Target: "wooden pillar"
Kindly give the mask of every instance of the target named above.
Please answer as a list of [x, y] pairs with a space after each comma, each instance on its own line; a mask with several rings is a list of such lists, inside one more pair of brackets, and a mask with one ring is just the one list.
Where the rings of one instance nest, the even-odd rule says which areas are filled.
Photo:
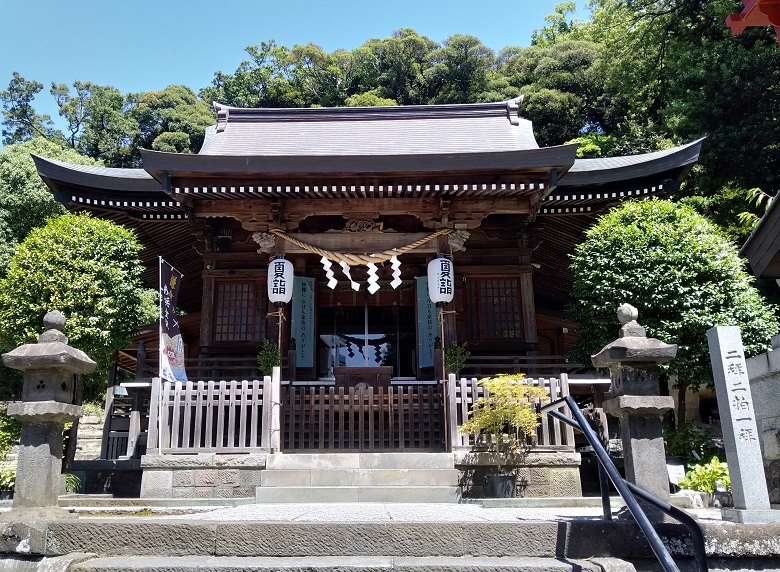
[[525, 338], [528, 343], [536, 343], [538, 340], [536, 320], [534, 292], [533, 291], [533, 268], [521, 270], [520, 278], [520, 282], [522, 313]]
[[200, 343], [201, 347], [210, 345], [212, 341], [214, 305], [214, 297], [215, 281], [214, 276], [204, 273], [202, 280], [203, 285], [201, 317]]
[[529, 265], [528, 267], [521, 268], [520, 283], [522, 314], [526, 342], [536, 344], [538, 341], [535, 305], [533, 286], [533, 267]]

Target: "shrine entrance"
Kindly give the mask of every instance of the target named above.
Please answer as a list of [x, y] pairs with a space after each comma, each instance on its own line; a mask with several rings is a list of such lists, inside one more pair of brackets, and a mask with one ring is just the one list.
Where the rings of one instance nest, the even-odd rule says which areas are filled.
[[337, 386], [347, 387], [359, 384], [363, 387], [388, 385], [391, 379], [398, 381], [416, 379], [417, 373], [416, 352], [416, 319], [413, 283], [404, 284], [397, 290], [388, 290], [371, 294], [364, 290], [355, 292], [345, 283], [333, 290], [326, 287], [319, 289], [316, 332], [317, 354], [317, 376], [321, 379], [335, 379]]

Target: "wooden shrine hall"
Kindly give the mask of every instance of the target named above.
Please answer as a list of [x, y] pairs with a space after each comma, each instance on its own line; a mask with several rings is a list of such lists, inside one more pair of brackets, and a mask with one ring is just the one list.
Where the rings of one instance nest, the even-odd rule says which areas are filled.
[[[570, 289], [569, 255], [597, 214], [625, 199], [657, 197], [678, 187], [697, 159], [702, 141], [643, 155], [598, 159], [576, 159], [577, 144], [539, 148], [530, 122], [518, 116], [520, 100], [479, 104], [367, 108], [241, 109], [215, 104], [218, 118], [197, 155], [142, 151], [143, 169], [120, 169], [74, 165], [35, 156], [39, 174], [67, 209], [89, 212], [134, 229], [145, 248], [142, 254], [149, 286], [157, 284], [158, 255], [184, 274], [179, 295], [188, 374], [192, 401], [197, 401], [198, 384], [227, 383], [225, 400], [247, 407], [245, 428], [227, 431], [228, 415], [209, 429], [195, 429], [195, 412], [186, 427], [177, 407], [160, 405], [178, 390], [161, 384], [151, 399], [158, 425], [150, 451], [250, 451], [270, 444], [265, 428], [243, 440], [262, 421], [264, 392], [255, 359], [262, 340], [281, 340], [281, 450], [408, 449], [445, 450], [445, 440], [440, 354], [433, 349], [441, 336], [436, 309], [427, 294], [427, 264], [440, 253], [454, 266], [454, 297], [444, 313], [443, 344], [467, 342], [471, 354], [461, 373], [466, 376], [521, 371], [536, 379], [560, 379], [578, 368], [562, 359], [572, 338], [572, 327], [563, 316]], [[292, 300], [282, 308], [284, 320], [278, 320], [266, 290], [269, 261], [280, 254], [293, 263], [295, 279]], [[140, 357], [137, 345], [122, 352], [122, 363], [144, 379], [156, 376], [157, 334], [152, 326], [138, 336], [147, 343]], [[341, 428], [346, 397], [368, 400], [369, 393], [385, 414], [368, 413], [373, 429]], [[312, 417], [315, 411], [335, 409], [342, 417]], [[261, 384], [230, 389], [230, 381]], [[166, 423], [177, 436], [158, 434]], [[134, 432], [145, 432], [147, 421], [139, 421]]]

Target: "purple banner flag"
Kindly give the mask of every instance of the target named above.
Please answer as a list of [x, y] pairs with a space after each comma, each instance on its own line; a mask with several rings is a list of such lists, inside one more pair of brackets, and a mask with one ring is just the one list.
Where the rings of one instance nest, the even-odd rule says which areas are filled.
[[165, 380], [179, 382], [186, 382], [187, 378], [184, 363], [184, 347], [179, 325], [178, 317], [175, 311], [180, 285], [183, 275], [160, 257], [160, 347], [159, 370], [160, 377]]

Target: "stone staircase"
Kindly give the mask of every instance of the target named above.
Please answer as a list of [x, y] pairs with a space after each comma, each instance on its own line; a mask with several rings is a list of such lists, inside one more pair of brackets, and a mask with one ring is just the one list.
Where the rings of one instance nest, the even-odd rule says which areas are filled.
[[102, 442], [103, 426], [102, 418], [95, 416], [85, 416], [80, 419], [79, 425], [77, 445], [75, 460], [91, 460], [100, 458]]
[[261, 485], [256, 490], [256, 503], [307, 503], [372, 502], [440, 503], [459, 502], [458, 473], [454, 466], [454, 456], [450, 453], [344, 453], [314, 454], [281, 453], [268, 455], [266, 469], [261, 474]]
[[[260, 521], [238, 517], [199, 521], [196, 514], [169, 519], [139, 518], [85, 518], [0, 526], [0, 569], [21, 572], [273, 572], [390, 572], [634, 572], [660, 569], [646, 541], [633, 523], [597, 519], [564, 521], [476, 518], [451, 519], [460, 511], [443, 507], [427, 509], [428, 520], [362, 518], [370, 513], [345, 505], [344, 510], [358, 510], [352, 518], [333, 504], [334, 518], [321, 520], [304, 517], [285, 520], [281, 509], [279, 519]], [[731, 570], [774, 571], [780, 569], [780, 542], [775, 525], [724, 525], [720, 522], [703, 526], [711, 572]], [[678, 525], [664, 523], [658, 529], [681, 570], [695, 570], [687, 533]]]

